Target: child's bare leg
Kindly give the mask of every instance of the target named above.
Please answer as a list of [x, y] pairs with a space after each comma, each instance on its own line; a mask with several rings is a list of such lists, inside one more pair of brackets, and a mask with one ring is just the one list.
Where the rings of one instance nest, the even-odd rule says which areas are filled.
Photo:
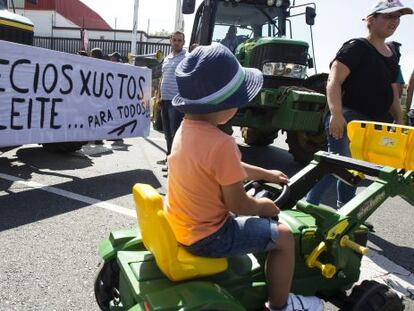
[[266, 266], [265, 269], [269, 294], [269, 301], [272, 306], [279, 307], [283, 306], [286, 303], [291, 287], [294, 270], [294, 241], [293, 236], [289, 228], [283, 224], [279, 224], [278, 229], [279, 233], [277, 243], [277, 248], [269, 252], [266, 262]]

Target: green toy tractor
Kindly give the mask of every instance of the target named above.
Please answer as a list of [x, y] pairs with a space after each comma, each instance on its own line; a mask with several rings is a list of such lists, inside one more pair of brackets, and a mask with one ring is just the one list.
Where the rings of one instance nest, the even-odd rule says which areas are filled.
[[[219, 42], [227, 46], [235, 55], [243, 66], [257, 68], [264, 73], [264, 83], [262, 91], [248, 106], [240, 110], [227, 126], [227, 132], [231, 133], [231, 126], [240, 126], [245, 143], [250, 145], [263, 146], [271, 144], [281, 130], [286, 132], [290, 152], [296, 160], [305, 164], [309, 162], [316, 151], [325, 149], [326, 141], [322, 124], [322, 120], [327, 107], [325, 93], [327, 74], [318, 74], [307, 77], [307, 68], [313, 68], [315, 56], [310, 57], [308, 44], [305, 39], [312, 41], [312, 26], [316, 15], [314, 3], [296, 5], [295, 1], [283, 0], [210, 0], [201, 2], [195, 15], [190, 44], [208, 45], [212, 42]], [[194, 12], [195, 6], [194, 0], [183, 0], [183, 14], [190, 14]], [[295, 25], [295, 37], [305, 40], [292, 39]]]
[[[322, 151], [318, 152], [311, 163], [290, 179], [289, 184], [283, 187], [251, 181], [244, 186], [251, 196], [272, 198], [282, 208], [278, 220], [291, 227], [295, 242], [295, 272], [291, 291], [297, 294], [316, 295], [336, 305], [343, 311], [403, 311], [404, 305], [403, 300], [387, 286], [373, 281], [363, 281], [360, 285], [354, 286], [360, 275], [361, 259], [368, 251], [366, 246], [368, 230], [362, 223], [389, 197], [398, 195], [414, 205], [414, 128], [354, 121], [348, 129], [355, 157], [379, 163], [389, 163], [396, 167], [406, 167], [410, 169], [396, 168], [335, 155]], [[133, 189], [140, 231], [129, 229], [112, 231], [108, 239], [101, 241], [98, 252], [104, 261], [95, 281], [95, 294], [98, 305], [103, 310], [209, 310], [248, 311], [261, 310], [268, 299], [264, 269], [265, 254], [254, 254], [229, 258], [204, 258], [191, 255], [178, 244], [163, 211], [162, 197], [150, 185], [136, 184]], [[339, 210], [323, 205], [316, 206], [300, 200], [326, 174], [334, 174], [351, 185], [356, 185], [363, 179], [362, 174], [372, 177], [373, 182]], [[387, 142], [395, 142], [385, 145], [381, 143], [385, 138]], [[345, 292], [353, 287], [351, 295]]]

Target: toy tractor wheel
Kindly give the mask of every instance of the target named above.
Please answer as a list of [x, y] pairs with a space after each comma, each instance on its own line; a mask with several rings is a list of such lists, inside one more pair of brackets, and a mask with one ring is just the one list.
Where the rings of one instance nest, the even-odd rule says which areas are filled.
[[95, 279], [94, 290], [96, 300], [101, 310], [105, 311], [109, 311], [109, 304], [115, 297], [115, 289], [119, 287], [119, 268], [115, 260], [110, 261], [101, 263]]
[[322, 129], [317, 132], [293, 131], [287, 131], [287, 135], [286, 142], [289, 147], [289, 151], [293, 156], [296, 161], [302, 164], [306, 164], [310, 162], [313, 158], [314, 153], [320, 150], [327, 150], [327, 143], [325, 134]]
[[251, 146], [266, 146], [272, 144], [274, 140], [277, 136], [277, 132], [276, 131], [272, 131], [268, 132], [259, 130], [252, 128], [246, 127], [242, 127], [241, 130], [242, 136], [244, 140], [245, 143]]
[[341, 311], [400, 311], [404, 310], [404, 305], [402, 299], [394, 291], [384, 284], [379, 283], [371, 280], [365, 280], [359, 285], [354, 287], [350, 296], [346, 300]]
[[85, 143], [86, 142], [60, 142], [58, 143], [46, 143], [42, 144], [43, 147], [46, 151], [58, 153], [67, 153], [74, 152], [80, 150]]

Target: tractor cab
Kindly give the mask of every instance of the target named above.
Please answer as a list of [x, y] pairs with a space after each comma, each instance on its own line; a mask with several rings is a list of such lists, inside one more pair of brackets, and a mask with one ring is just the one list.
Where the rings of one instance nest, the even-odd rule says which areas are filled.
[[[292, 23], [300, 15], [306, 15], [305, 21], [309, 25], [313, 25], [315, 14], [315, 6], [307, 6], [303, 13], [303, 5], [295, 6], [295, 4], [291, 5], [290, 1], [269, 1], [265, 0], [257, 1], [248, 0], [234, 1], [205, 1], [198, 9], [195, 18], [191, 40], [191, 44], [196, 43], [202, 45], [207, 45], [213, 42], [217, 42], [226, 46], [234, 53], [243, 66], [257, 68], [263, 72], [265, 79], [265, 87], [276, 87], [280, 85], [300, 85], [304, 83], [296, 80], [305, 80], [307, 67], [313, 67], [313, 60], [308, 53], [309, 45], [306, 41], [293, 39], [293, 28]], [[306, 34], [301, 33], [301, 37], [305, 38]], [[282, 81], [274, 82], [275, 78]]]
[[[264, 74], [264, 84], [260, 94], [245, 107], [239, 110], [237, 114], [226, 126], [225, 131], [231, 133], [231, 126], [239, 126], [246, 144], [260, 146], [270, 145], [278, 135], [279, 129], [287, 133], [289, 150], [297, 161], [307, 163], [316, 151], [325, 149], [325, 139], [322, 122], [326, 107], [325, 89], [327, 74], [319, 74], [309, 75], [308, 69], [314, 68], [314, 62], [312, 26], [315, 22], [316, 10], [314, 3], [296, 4], [296, 1], [282, 0], [209, 0], [201, 3], [195, 14], [190, 44], [207, 45], [216, 42], [227, 46], [235, 55], [242, 66], [256, 68]], [[195, 10], [195, 0], [183, 0], [183, 14], [192, 14]]]

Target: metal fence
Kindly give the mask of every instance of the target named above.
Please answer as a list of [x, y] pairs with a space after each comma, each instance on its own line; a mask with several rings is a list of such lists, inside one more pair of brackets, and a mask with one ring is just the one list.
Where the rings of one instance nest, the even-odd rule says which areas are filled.
[[[81, 48], [81, 39], [77, 38], [48, 37], [35, 36], [33, 44], [35, 46], [60, 51], [70, 53], [77, 53]], [[104, 54], [107, 55], [115, 51], [119, 52], [123, 57], [126, 60], [128, 54], [131, 50], [131, 42], [129, 41], [89, 39], [89, 50], [97, 47], [101, 48]], [[154, 42], [138, 41], [137, 44], [136, 50], [139, 55], [156, 53], [160, 49], [164, 55], [170, 54], [170, 44], [166, 43], [158, 43]]]

